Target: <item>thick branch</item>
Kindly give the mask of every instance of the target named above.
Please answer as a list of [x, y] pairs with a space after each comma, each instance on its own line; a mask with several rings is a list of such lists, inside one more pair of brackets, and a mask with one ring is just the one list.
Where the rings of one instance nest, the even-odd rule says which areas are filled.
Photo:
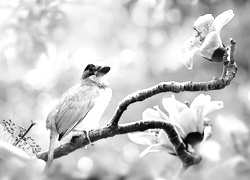
[[[223, 66], [224, 64], [222, 75], [220, 78], [214, 78], [213, 80], [205, 82], [194, 82], [190, 81], [181, 83], [172, 81], [173, 82], [164, 82], [150, 88], [138, 91], [125, 97], [119, 104], [113, 116], [110, 120], [108, 125], [99, 129], [91, 131], [89, 134], [91, 141], [94, 142], [104, 138], [106, 138], [121, 134], [126, 134], [132, 132], [140, 131], [144, 131], [148, 129], [164, 129], [168, 136], [175, 149], [177, 155], [182, 161], [185, 168], [191, 165], [200, 163], [201, 157], [186, 151], [185, 146], [175, 129], [172, 125], [165, 121], [156, 120], [152, 121], [141, 121], [120, 125], [118, 125], [119, 120], [123, 113], [127, 108], [130, 104], [140, 101], [142, 101], [155, 95], [161, 93], [165, 92], [169, 92], [178, 93], [184, 91], [206, 91], [223, 89], [225, 87], [230, 84], [230, 83], [236, 75], [237, 71], [237, 66], [234, 60], [235, 41], [231, 40], [231, 45], [228, 52], [230, 56], [225, 56], [225, 59], [223, 61]], [[54, 158], [59, 158], [87, 145], [89, 142], [83, 133], [80, 137], [76, 138], [74, 142], [66, 143], [61, 145], [55, 149]], [[42, 152], [37, 157], [42, 159], [47, 160], [47, 152]], [[209, 134], [211, 129], [208, 129], [207, 138], [209, 138]], [[209, 124], [205, 127], [211, 128]]]
[[[133, 132], [144, 131], [148, 129], [163, 129], [167, 134], [171, 142], [175, 148], [176, 153], [178, 157], [182, 160], [183, 164], [188, 167], [189, 166], [194, 164], [198, 164], [201, 160], [201, 157], [191, 153], [185, 150], [185, 146], [182, 140], [172, 124], [166, 121], [162, 120], [153, 120], [149, 121], [139, 121], [131, 123], [129, 123], [117, 126], [106, 126], [96, 130], [94, 130], [89, 133], [89, 139], [90, 137], [92, 143], [99, 140], [117, 135], [125, 134]], [[86, 134], [83, 134], [79, 137], [75, 138], [73, 142], [66, 143], [61, 145], [55, 149], [54, 156], [54, 158], [58, 158], [62, 156], [66, 155], [72, 152], [89, 144], [88, 140], [85, 135]], [[47, 152], [45, 152], [38, 155], [38, 158], [42, 159], [46, 161], [47, 159]]]
[[228, 85], [230, 84], [230, 83], [236, 75], [237, 71], [237, 67], [236, 63], [232, 60], [235, 47], [235, 43], [232, 39], [231, 41], [231, 45], [229, 53], [230, 53], [230, 61], [224, 65], [223, 75], [219, 78], [214, 78], [210, 81], [204, 82], [194, 82], [190, 81], [181, 83], [172, 81], [173, 82], [163, 82], [156, 85], [147, 89], [140, 90], [129, 95], [122, 100], [119, 104], [114, 114], [109, 123], [110, 125], [114, 126], [118, 125], [118, 122], [123, 113], [127, 108], [127, 107], [133, 103], [144, 100], [160, 93], [166, 92], [170, 92], [177, 93], [185, 91], [205, 91], [218, 90], [222, 89]]

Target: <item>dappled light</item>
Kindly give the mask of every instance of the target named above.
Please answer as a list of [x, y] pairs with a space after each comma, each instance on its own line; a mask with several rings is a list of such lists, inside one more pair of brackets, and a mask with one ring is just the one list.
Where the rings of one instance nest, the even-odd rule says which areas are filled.
[[[187, 1], [177, 0], [74, 0], [0, 0], [0, 7], [0, 122], [0, 179], [49, 179], [63, 179], [67, 180], [82, 179], [122, 179], [126, 180], [139, 179], [160, 180], [173, 178], [201, 180], [216, 179], [248, 179], [250, 175], [250, 72], [249, 48], [250, 44], [250, 22], [249, 18], [250, 0], [208, 0], [191, 0]], [[1, 156], [1, 152], [7, 152], [8, 146], [1, 146], [2, 141], [22, 145], [23, 149], [29, 149], [28, 153], [33, 155], [31, 142], [39, 148], [39, 153], [49, 151], [50, 132], [46, 127], [46, 120], [49, 113], [61, 99], [62, 94], [79, 82], [84, 70], [88, 64], [112, 67], [107, 77], [112, 93], [112, 97], [103, 114], [98, 125], [104, 129], [118, 124], [133, 123], [139, 120], [162, 120], [176, 122], [173, 126], [179, 136], [180, 143], [185, 145], [185, 152], [197, 160], [195, 155], [203, 157], [201, 161], [194, 163], [179, 177], [175, 176], [184, 162], [176, 151], [165, 131], [167, 128], [151, 130], [142, 132], [151, 144], [142, 145], [145, 139], [137, 136], [133, 141], [125, 132], [96, 139], [85, 147], [80, 148], [79, 142], [85, 142], [83, 136], [76, 140], [77, 148], [66, 152], [67, 156], [57, 155], [47, 173], [41, 173], [45, 167], [46, 157], [41, 155], [37, 160], [28, 155], [28, 160], [19, 162], [20, 158], [8, 158], [13, 155]], [[118, 120], [112, 121], [119, 104], [127, 95], [155, 86], [162, 91], [130, 104], [123, 109]], [[212, 14], [215, 18], [225, 11], [230, 13], [226, 20], [216, 25], [208, 25], [203, 22], [194, 28], [194, 23], [201, 15]], [[187, 137], [190, 132], [198, 132], [204, 137], [205, 127], [212, 128], [209, 137], [199, 139], [198, 145], [191, 144]], [[228, 64], [233, 65], [230, 61], [230, 50], [235, 47], [234, 59], [238, 67], [237, 75]], [[77, 132], [73, 131], [55, 145], [65, 144], [72, 149], [68, 143]], [[204, 86], [201, 93], [190, 86], [201, 87], [191, 82], [204, 82], [213, 85]], [[196, 107], [192, 107], [192, 101], [201, 94], [207, 95]], [[220, 60], [212, 58], [216, 48], [223, 48]], [[202, 114], [205, 106], [209, 106], [208, 125]], [[192, 84], [177, 92], [175, 88], [183, 82]], [[148, 107], [154, 110], [148, 114], [149, 119], [143, 118], [143, 114]], [[165, 105], [161, 100], [173, 98], [172, 93], [176, 99]], [[231, 74], [236, 75], [226, 83], [223, 78]], [[99, 131], [95, 131], [89, 133], [91, 137], [98, 137]], [[177, 82], [160, 87], [159, 82]], [[11, 121], [10, 125], [2, 126], [2, 123]], [[215, 85], [218, 80], [223, 89]], [[182, 47], [181, 57], [177, 50]], [[90, 113], [91, 118], [99, 112]], [[201, 104], [211, 101], [215, 104]], [[173, 109], [179, 112], [171, 115]], [[38, 170], [29, 171], [32, 166]], [[217, 30], [218, 26], [223, 26], [222, 30]], [[23, 128], [23, 133], [15, 130]], [[144, 153], [145, 148], [152, 153]], [[153, 135], [159, 146], [152, 139]], [[211, 33], [219, 33], [212, 37]], [[24, 130], [28, 130], [23, 138]], [[189, 112], [181, 113], [184, 109]], [[86, 126], [90, 126], [91, 120]], [[139, 157], [144, 152], [143, 157]], [[206, 98], [211, 97], [210, 101]]]

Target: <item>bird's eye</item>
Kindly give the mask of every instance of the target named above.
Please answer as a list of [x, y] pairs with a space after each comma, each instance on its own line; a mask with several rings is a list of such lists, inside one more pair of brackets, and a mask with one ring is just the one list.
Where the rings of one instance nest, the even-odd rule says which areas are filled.
[[93, 71], [93, 67], [91, 67], [90, 66], [89, 71]]

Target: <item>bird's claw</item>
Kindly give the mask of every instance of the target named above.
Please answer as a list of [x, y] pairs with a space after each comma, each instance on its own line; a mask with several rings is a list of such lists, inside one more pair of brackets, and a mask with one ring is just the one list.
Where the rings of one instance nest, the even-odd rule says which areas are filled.
[[88, 141], [91, 146], [95, 146], [94, 145], [90, 139], [89, 134], [90, 131], [85, 131], [84, 129], [85, 136], [87, 137]]
[[[78, 138], [84, 133], [86, 138], [88, 139], [88, 144], [92, 145], [90, 146], [94, 146], [94, 145], [90, 139], [89, 134], [90, 131], [82, 130], [74, 130], [74, 134], [75, 133], [72, 137], [70, 142], [74, 143], [77, 138]], [[86, 150], [87, 146], [86, 144], [85, 148]]]

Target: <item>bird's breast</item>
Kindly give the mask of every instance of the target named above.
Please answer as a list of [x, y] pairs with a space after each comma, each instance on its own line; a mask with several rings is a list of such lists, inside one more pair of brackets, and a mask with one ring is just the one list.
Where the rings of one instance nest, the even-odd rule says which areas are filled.
[[112, 92], [111, 88], [107, 87], [105, 88], [98, 88], [98, 93], [99, 95], [95, 98], [94, 103], [95, 104], [92, 109], [91, 109], [83, 120], [78, 126], [78, 128], [84, 129], [87, 130], [94, 129], [99, 127], [99, 122], [102, 116], [110, 101], [112, 96]]

